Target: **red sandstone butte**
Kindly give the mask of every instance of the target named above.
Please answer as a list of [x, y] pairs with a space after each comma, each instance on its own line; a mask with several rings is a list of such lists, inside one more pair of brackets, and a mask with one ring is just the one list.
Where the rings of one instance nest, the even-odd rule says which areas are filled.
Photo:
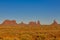
[[8, 25], [16, 25], [16, 23], [17, 25], [16, 20], [6, 20], [1, 24]]
[[30, 23], [29, 21], [29, 25], [33, 26], [36, 25], [36, 22], [31, 21]]
[[37, 26], [40, 26], [40, 21], [38, 19], [37, 24]]
[[54, 25], [58, 24], [54, 19], [53, 25], [54, 23]]
[[30, 24], [28, 25], [33, 26], [40, 26], [40, 21], [34, 22], [32, 21], [28, 23]]
[[[40, 21], [34, 22], [35, 21], [31, 21], [27, 24], [26, 24], [22, 22], [19, 24], [16, 23], [16, 20], [6, 20], [1, 24], [4, 25], [18, 25], [23, 26], [27, 26], [36, 27], [34, 26], [39, 27], [41, 26]], [[51, 27], [56, 27], [58, 24], [55, 20], [54, 21], [51, 25]]]
[[58, 24], [56, 21], [55, 19], [51, 25], [51, 27], [55, 27], [59, 25]]

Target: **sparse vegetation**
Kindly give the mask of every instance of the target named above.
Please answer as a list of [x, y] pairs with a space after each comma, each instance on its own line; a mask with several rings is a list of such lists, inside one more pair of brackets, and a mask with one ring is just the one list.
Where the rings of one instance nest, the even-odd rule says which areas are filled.
[[[23, 24], [25, 23], [18, 24], [14, 22], [16, 21], [11, 21], [13, 22], [9, 21], [5, 22], [4, 20], [3, 24], [0, 25], [0, 40], [57, 40], [57, 37], [58, 37], [58, 40], [60, 40], [60, 36], [59, 36], [56, 36], [60, 34], [60, 26], [59, 28], [60, 25], [58, 24], [54, 21], [54, 23], [50, 25], [41, 25], [38, 20], [38, 24], [35, 23], [37, 22], [31, 22], [28, 24]], [[10, 24], [10, 22], [11, 22], [11, 23]], [[58, 26], [58, 27], [57, 28], [57, 26]], [[55, 34], [57, 35], [54, 35]]]

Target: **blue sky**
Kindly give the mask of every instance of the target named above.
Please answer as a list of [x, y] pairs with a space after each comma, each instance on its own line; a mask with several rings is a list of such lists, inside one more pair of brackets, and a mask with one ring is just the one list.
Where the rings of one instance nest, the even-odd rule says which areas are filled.
[[28, 23], [30, 21], [35, 21], [40, 20], [41, 24], [48, 24], [52, 23], [55, 18], [57, 22], [60, 23], [60, 0], [0, 0], [0, 23], [3, 23], [1, 22], [7, 19], [13, 20], [17, 20], [17, 24], [18, 23], [22, 21], [26, 23]]

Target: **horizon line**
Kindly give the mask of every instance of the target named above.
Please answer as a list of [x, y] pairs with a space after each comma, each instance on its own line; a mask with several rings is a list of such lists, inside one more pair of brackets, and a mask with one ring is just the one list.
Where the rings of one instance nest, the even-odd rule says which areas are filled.
[[[19, 23], [15, 20], [5, 19], [7, 20], [3, 20], [1, 24], [0, 22], [1, 25], [4, 21], [8, 20], [9, 21], [14, 21], [18, 24], [22, 23], [23, 22], [25, 24], [29, 24], [31, 22], [36, 22], [37, 23], [39, 21], [40, 23], [41, 24], [41, 23], [40, 20], [39, 20], [35, 21], [32, 20], [27, 23], [23, 21], [19, 22]], [[55, 20], [52, 21], [54, 22], [47, 24], [42, 24], [43, 25], [49, 25], [55, 22], [58, 24], [60, 24], [60, 23], [59, 23]]]

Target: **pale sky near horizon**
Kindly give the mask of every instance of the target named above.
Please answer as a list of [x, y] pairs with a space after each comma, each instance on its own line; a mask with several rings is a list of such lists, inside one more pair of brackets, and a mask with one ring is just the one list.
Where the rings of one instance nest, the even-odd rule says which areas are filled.
[[28, 23], [30, 21], [35, 21], [39, 20], [41, 23], [42, 24], [48, 24], [52, 23], [55, 18], [57, 22], [60, 23], [60, 0], [0, 0], [0, 23], [3, 23], [1, 22], [7, 19], [12, 20], [16, 20], [17, 22], [18, 23], [22, 21], [26, 23]]

